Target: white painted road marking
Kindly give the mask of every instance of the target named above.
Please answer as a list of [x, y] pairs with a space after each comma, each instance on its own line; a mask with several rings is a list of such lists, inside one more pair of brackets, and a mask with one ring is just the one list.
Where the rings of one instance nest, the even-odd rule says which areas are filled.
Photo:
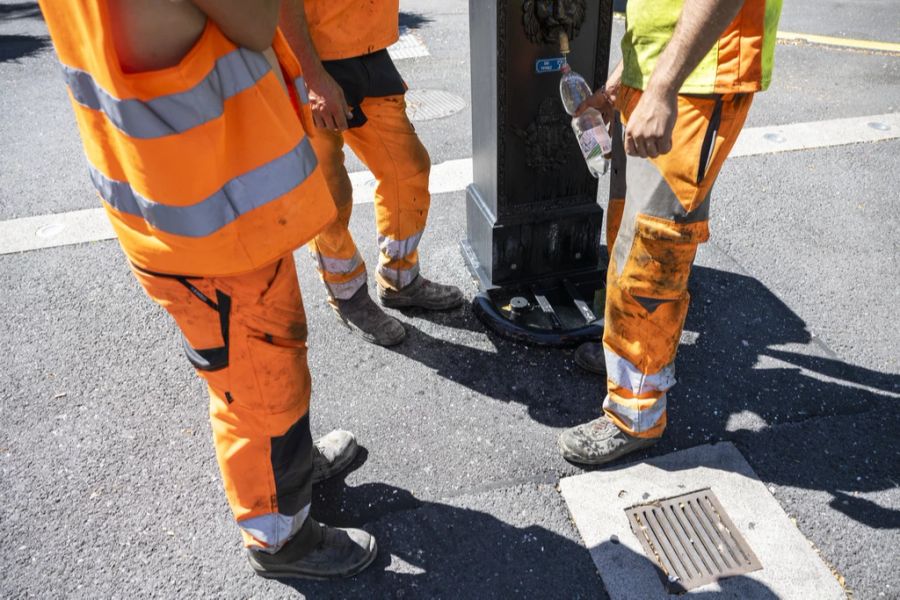
[[111, 226], [102, 208], [94, 208], [64, 213], [36, 216], [0, 222], [0, 254], [4, 254], [110, 239], [115, 237]]
[[805, 123], [799, 123], [777, 126], [749, 128], [742, 132], [730, 156], [739, 157], [844, 145], [895, 139], [900, 137], [900, 113], [885, 114]]
[[[731, 154], [733, 158], [896, 139], [900, 137], [900, 112], [877, 115], [744, 129]], [[0, 221], [0, 254], [5, 254], [110, 239], [115, 235], [101, 207], [64, 213]], [[462, 191], [472, 180], [472, 158], [447, 161], [432, 167], [429, 189], [434, 194]], [[355, 205], [374, 202], [376, 181], [369, 171], [350, 173]]]
[[[473, 179], [473, 166], [472, 159], [468, 158], [447, 161], [432, 167], [429, 182], [429, 190], [431, 194], [448, 193], [463, 190]], [[354, 204], [363, 204], [373, 202], [377, 183], [372, 173], [368, 171], [350, 173], [350, 178], [353, 185]]]

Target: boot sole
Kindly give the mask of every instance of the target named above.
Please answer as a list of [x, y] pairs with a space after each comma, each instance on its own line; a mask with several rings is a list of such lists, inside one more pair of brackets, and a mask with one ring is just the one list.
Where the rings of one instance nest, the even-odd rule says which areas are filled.
[[397, 337], [386, 340], [380, 340], [370, 334], [364, 332], [359, 328], [348, 325], [348, 329], [358, 337], [367, 342], [382, 347], [391, 347], [399, 345], [405, 340], [407, 335], [405, 329], [404, 330], [403, 334]]
[[594, 459], [586, 459], [581, 456], [564, 445], [561, 440], [558, 440], [558, 446], [564, 459], [575, 464], [582, 465], [589, 465], [593, 466], [606, 464], [615, 461], [624, 456], [652, 446], [657, 443], [660, 439], [653, 439], [620, 450], [610, 454]]
[[379, 296], [379, 300], [382, 306], [388, 308], [419, 308], [427, 310], [439, 311], [450, 310], [463, 306], [464, 300], [460, 299], [451, 303], [431, 304], [417, 302], [413, 300], [403, 299], [390, 299]]
[[360, 573], [371, 565], [377, 556], [378, 552], [378, 548], [376, 540], [372, 537], [372, 543], [369, 549], [369, 553], [364, 561], [341, 572], [325, 575], [296, 571], [292, 570], [288, 571], [257, 570], [251, 561], [251, 566], [258, 576], [268, 579], [289, 579], [287, 578], [316, 580], [321, 581], [342, 579], [352, 577]]
[[367, 333], [358, 327], [351, 324], [338, 313], [335, 313], [341, 323], [355, 335], [360, 338], [369, 343], [383, 347], [390, 347], [398, 345], [406, 339], [407, 334], [405, 327], [403, 327], [403, 333], [395, 338], [381, 341], [371, 334]]

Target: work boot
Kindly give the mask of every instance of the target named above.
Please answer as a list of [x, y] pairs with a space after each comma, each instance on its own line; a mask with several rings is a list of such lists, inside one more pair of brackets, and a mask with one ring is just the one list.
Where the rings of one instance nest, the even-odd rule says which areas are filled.
[[315, 441], [313, 449], [312, 460], [313, 468], [312, 483], [316, 484], [341, 472], [352, 463], [358, 452], [358, 445], [352, 433], [344, 430], [335, 430]]
[[392, 290], [378, 285], [378, 295], [382, 305], [391, 308], [419, 307], [429, 310], [449, 310], [460, 306], [463, 302], [463, 293], [458, 287], [431, 282], [419, 274], [412, 283], [398, 291]]
[[575, 463], [593, 465], [608, 463], [637, 450], [651, 446], [661, 438], [640, 438], [632, 436], [623, 431], [605, 415], [599, 418], [564, 431], [558, 438], [558, 444], [564, 458]]
[[596, 342], [585, 342], [578, 347], [574, 354], [575, 363], [580, 367], [585, 370], [599, 375], [606, 376], [605, 356], [603, 344]]
[[252, 549], [248, 550], [248, 558], [251, 566], [258, 575], [268, 578], [298, 578], [323, 580], [350, 577], [359, 573], [371, 564], [377, 554], [377, 545], [373, 536], [360, 529], [330, 527], [317, 522], [311, 517], [307, 517], [299, 532], [292, 537], [278, 552], [272, 554]]
[[334, 299], [331, 304], [336, 313], [348, 328], [368, 342], [383, 346], [392, 346], [400, 343], [406, 338], [406, 330], [398, 320], [385, 313], [370, 297], [367, 286], [363, 285], [351, 298], [344, 300]]

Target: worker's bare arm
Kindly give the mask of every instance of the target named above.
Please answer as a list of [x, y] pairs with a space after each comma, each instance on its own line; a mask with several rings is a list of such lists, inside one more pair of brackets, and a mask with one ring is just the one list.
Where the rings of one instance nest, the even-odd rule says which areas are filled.
[[271, 46], [278, 23], [280, 0], [192, 0], [194, 4], [219, 26], [218, 27], [235, 43], [253, 50], [262, 52]]
[[353, 116], [347, 104], [343, 90], [337, 82], [327, 73], [322, 64], [311, 38], [305, 16], [304, 0], [283, 0], [281, 8], [280, 25], [286, 39], [300, 62], [308, 90], [313, 119], [316, 127], [341, 131], [347, 129], [347, 118]]
[[108, 0], [113, 36], [121, 68], [127, 72], [141, 72], [168, 68], [179, 63], [201, 35], [207, 18], [215, 22], [223, 32], [237, 44], [262, 52], [271, 46], [277, 24], [279, 0]]
[[677, 94], [685, 80], [707, 53], [728, 25], [737, 16], [745, 0], [685, 0], [682, 12], [672, 38], [661, 55], [640, 100], [629, 118], [624, 141], [626, 153], [637, 156], [652, 158], [669, 152], [672, 147], [672, 133], [677, 115]]
[[688, 76], [697, 66], [726, 28], [735, 18], [744, 4], [744, 0], [685, 0], [681, 15], [672, 37], [662, 54], [652, 74], [647, 87], [648, 92], [668, 94], [676, 94]]

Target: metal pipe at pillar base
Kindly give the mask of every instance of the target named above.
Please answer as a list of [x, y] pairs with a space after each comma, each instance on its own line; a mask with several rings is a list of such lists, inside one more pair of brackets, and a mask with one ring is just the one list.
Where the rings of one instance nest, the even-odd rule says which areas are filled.
[[[589, 341], [599, 341], [603, 334], [603, 319], [599, 314], [603, 304], [602, 287], [597, 290], [598, 282], [590, 279], [578, 282], [566, 279], [560, 281], [546, 282], [524, 289], [497, 289], [479, 292], [473, 300], [473, 311], [480, 321], [490, 330], [506, 339], [538, 346], [562, 348], [576, 346]], [[582, 299], [582, 290], [595, 290], [598, 296], [589, 304]]]
[[486, 327], [507, 338], [545, 346], [569, 346], [585, 341], [599, 341], [602, 336], [604, 261], [601, 253], [602, 209], [597, 202], [598, 182], [588, 171], [559, 96], [560, 69], [566, 61], [595, 86], [607, 77], [612, 18], [612, 0], [469, 0], [473, 121], [473, 182], [467, 190], [467, 232], [461, 248], [468, 267], [481, 289], [472, 308]]
[[[495, 246], [489, 254], [500, 259], [490, 266], [482, 264], [472, 238], [468, 237], [460, 243], [466, 265], [479, 285], [480, 291], [473, 300], [473, 310], [481, 322], [500, 336], [511, 340], [540, 346], [567, 347], [590, 341], [599, 341], [603, 334], [603, 314], [605, 303], [605, 271], [595, 266], [599, 263], [599, 240], [602, 216], [602, 210], [588, 218], [579, 214], [580, 223], [561, 226], [558, 219], [517, 227], [495, 228], [490, 237], [480, 237], [482, 243], [489, 241]], [[578, 243], [547, 244], [547, 238], [559, 237], [560, 230], [569, 234], [582, 233], [595, 240], [590, 246], [598, 251], [584, 258], [577, 251], [573, 255], [553, 249], [579, 247]], [[515, 257], [510, 259], [503, 246], [511, 247]], [[582, 263], [583, 269], [572, 269], [572, 263]], [[537, 257], [529, 255], [528, 250], [538, 250]], [[524, 239], [528, 244], [519, 244]]]

